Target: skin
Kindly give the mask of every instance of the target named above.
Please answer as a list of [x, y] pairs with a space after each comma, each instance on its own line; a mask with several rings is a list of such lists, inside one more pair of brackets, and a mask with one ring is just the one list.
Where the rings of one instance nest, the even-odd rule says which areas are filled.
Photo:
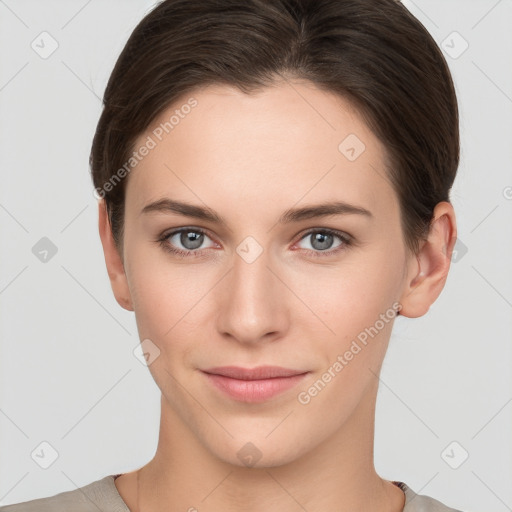
[[[373, 462], [375, 405], [381, 367], [395, 320], [390, 320], [308, 404], [298, 403], [297, 394], [309, 388], [351, 345], [352, 341], [398, 301], [401, 314], [410, 318], [424, 316], [445, 285], [456, 235], [455, 211], [449, 202], [436, 205], [431, 232], [416, 256], [407, 250], [401, 229], [398, 199], [385, 173], [386, 150], [348, 101], [304, 81], [281, 81], [250, 96], [222, 84], [196, 90], [165, 111], [137, 141], [138, 148], [156, 127], [193, 96], [199, 103], [130, 173], [126, 191], [125, 227], [122, 257], [114, 243], [102, 199], [99, 203], [99, 230], [112, 289], [120, 306], [135, 313], [140, 339], [150, 339], [161, 353], [148, 367], [162, 393], [160, 435], [155, 457], [143, 467], [117, 478], [115, 485], [131, 511], [148, 510], [254, 511], [281, 512], [336, 510], [341, 512], [359, 510], [403, 511], [404, 492], [377, 474]], [[213, 388], [199, 369], [224, 365], [251, 367], [269, 364], [311, 372], [300, 385], [260, 404], [237, 402]], [[285, 210], [331, 201], [344, 201], [371, 210], [372, 218], [357, 214], [329, 215], [279, 225], [278, 219]], [[207, 233], [197, 255], [181, 258], [168, 252], [156, 241], [163, 232], [182, 227], [203, 228]], [[226, 220], [225, 225], [168, 212], [139, 213], [146, 204], [165, 197], [212, 209]], [[307, 230], [331, 228], [350, 235], [354, 243], [334, 252], [344, 241], [334, 236], [322, 251]], [[355, 134], [367, 147], [355, 161], [349, 161], [337, 146], [350, 134]], [[247, 236], [253, 237], [264, 251], [250, 264], [235, 251]], [[262, 453], [254, 467], [246, 466], [236, 453], [249, 441]], [[178, 234], [166, 243], [187, 251]]]

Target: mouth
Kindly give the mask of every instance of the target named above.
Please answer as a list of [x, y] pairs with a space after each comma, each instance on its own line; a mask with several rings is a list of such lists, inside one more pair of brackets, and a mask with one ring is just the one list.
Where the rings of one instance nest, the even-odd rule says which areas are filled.
[[211, 368], [201, 371], [212, 385], [219, 390], [233, 399], [243, 402], [252, 403], [263, 402], [294, 387], [310, 372], [302, 370], [297, 370], [274, 366], [262, 366], [251, 369], [233, 366], [227, 367], [219, 367]]

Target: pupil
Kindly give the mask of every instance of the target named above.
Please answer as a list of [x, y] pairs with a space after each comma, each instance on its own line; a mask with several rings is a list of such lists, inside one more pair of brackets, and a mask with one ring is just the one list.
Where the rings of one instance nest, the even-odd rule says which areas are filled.
[[180, 241], [184, 247], [190, 250], [195, 249], [201, 246], [203, 239], [204, 235], [202, 233], [192, 232], [182, 232]]
[[325, 233], [318, 233], [314, 235], [313, 236], [313, 241], [312, 246], [317, 249], [321, 250], [323, 249], [327, 249], [331, 246], [332, 240], [332, 235]]

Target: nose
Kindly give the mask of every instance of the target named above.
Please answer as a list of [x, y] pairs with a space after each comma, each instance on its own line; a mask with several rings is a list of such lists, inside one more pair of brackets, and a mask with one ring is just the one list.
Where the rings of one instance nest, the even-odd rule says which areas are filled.
[[241, 343], [252, 344], [275, 340], [284, 336], [289, 324], [289, 311], [287, 307], [288, 301], [286, 295], [287, 289], [277, 276], [279, 272], [272, 263], [267, 251], [263, 250], [256, 259], [247, 258], [243, 251], [234, 255], [232, 269], [222, 281], [222, 285], [217, 291], [217, 298], [219, 310], [217, 327], [221, 336], [230, 337]]

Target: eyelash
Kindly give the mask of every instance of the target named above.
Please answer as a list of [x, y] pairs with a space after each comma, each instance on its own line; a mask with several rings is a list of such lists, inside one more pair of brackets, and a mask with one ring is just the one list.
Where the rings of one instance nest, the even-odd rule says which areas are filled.
[[[200, 228], [191, 227], [189, 228], [181, 228], [168, 232], [164, 232], [157, 240], [160, 246], [166, 251], [176, 255], [181, 258], [192, 257], [200, 257], [205, 249], [193, 250], [184, 251], [171, 246], [168, 241], [173, 235], [183, 232], [192, 232], [202, 234], [210, 238], [207, 232]], [[312, 228], [302, 235], [299, 241], [314, 233], [319, 233], [331, 235], [338, 237], [343, 243], [334, 249], [322, 251], [305, 249], [308, 253], [314, 257], [322, 257], [331, 256], [339, 252], [347, 249], [353, 242], [352, 237], [342, 232], [328, 228]]]

